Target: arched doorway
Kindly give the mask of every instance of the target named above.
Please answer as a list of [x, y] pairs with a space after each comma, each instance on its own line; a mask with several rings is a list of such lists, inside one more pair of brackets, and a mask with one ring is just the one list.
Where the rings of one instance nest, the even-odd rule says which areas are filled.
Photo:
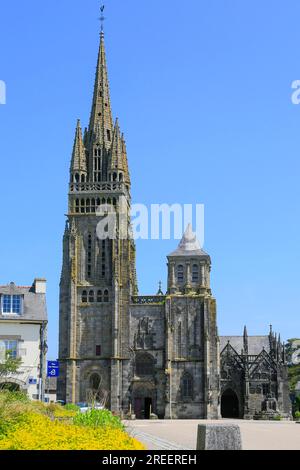
[[223, 392], [221, 400], [221, 414], [222, 418], [239, 418], [239, 401], [236, 393], [231, 389], [228, 389]]
[[10, 391], [11, 392], [19, 392], [20, 390], [20, 385], [16, 383], [12, 382], [5, 382], [0, 384], [0, 390]]
[[138, 382], [133, 384], [132, 395], [132, 399], [133, 409], [137, 419], [150, 419], [151, 413], [156, 412], [156, 398], [155, 387], [154, 383], [148, 382]]

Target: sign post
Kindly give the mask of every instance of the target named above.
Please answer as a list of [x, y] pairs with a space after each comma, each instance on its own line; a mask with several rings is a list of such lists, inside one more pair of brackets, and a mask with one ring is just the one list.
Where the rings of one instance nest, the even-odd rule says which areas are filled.
[[59, 362], [57, 361], [48, 361], [47, 364], [47, 377], [58, 377], [59, 375]]

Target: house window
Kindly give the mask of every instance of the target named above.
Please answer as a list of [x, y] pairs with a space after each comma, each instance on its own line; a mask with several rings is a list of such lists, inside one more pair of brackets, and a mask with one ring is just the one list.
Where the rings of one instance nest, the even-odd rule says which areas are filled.
[[189, 374], [185, 374], [183, 377], [182, 382], [182, 398], [185, 399], [191, 399], [193, 395], [193, 382], [192, 378]]
[[89, 293], [89, 303], [93, 303], [94, 301], [94, 291], [91, 290]]
[[96, 356], [101, 356], [101, 345], [96, 345]]
[[84, 290], [82, 293], [82, 303], [87, 303], [87, 291]]
[[6, 355], [7, 353], [9, 357], [13, 358], [17, 358], [17, 354], [18, 344], [17, 340], [4, 340], [5, 349]]
[[177, 279], [179, 283], [182, 283], [184, 280], [184, 269], [182, 265], [179, 265], [177, 269]]
[[20, 315], [22, 312], [21, 313], [22, 305], [22, 296], [20, 295], [3, 295], [2, 298], [2, 309], [1, 307], [2, 314], [16, 314]]
[[97, 303], [102, 303], [102, 292], [100, 289], [97, 293]]

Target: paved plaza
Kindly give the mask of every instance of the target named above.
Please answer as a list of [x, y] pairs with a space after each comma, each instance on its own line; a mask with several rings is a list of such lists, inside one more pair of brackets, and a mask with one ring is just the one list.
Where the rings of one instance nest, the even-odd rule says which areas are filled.
[[258, 421], [236, 420], [227, 419], [218, 421], [200, 420], [158, 420], [148, 421], [144, 420], [126, 421], [129, 432], [145, 444], [148, 450], [196, 450], [197, 428], [198, 424], [205, 423], [218, 423], [222, 422], [238, 424], [240, 426], [242, 437], [243, 450], [300, 450], [300, 424], [290, 421]]

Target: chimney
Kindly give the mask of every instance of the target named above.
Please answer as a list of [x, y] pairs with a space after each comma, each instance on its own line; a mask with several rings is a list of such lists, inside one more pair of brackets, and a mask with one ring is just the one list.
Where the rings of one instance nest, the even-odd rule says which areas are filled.
[[34, 291], [37, 294], [46, 294], [46, 279], [40, 278], [36, 278], [33, 283]]

